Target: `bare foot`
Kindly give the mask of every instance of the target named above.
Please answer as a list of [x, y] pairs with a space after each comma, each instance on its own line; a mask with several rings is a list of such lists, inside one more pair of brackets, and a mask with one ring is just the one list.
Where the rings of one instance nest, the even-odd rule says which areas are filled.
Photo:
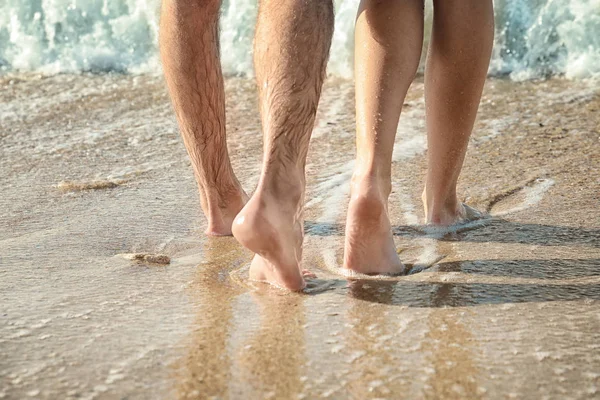
[[200, 188], [201, 196], [201, 204], [208, 221], [205, 233], [211, 236], [228, 236], [232, 235], [232, 225], [236, 216], [244, 206], [248, 200], [248, 196], [237, 182], [224, 189], [206, 191]]
[[373, 180], [353, 181], [351, 197], [349, 205], [346, 227], [344, 263], [343, 267], [364, 274], [399, 274], [404, 272], [405, 268], [400, 261], [395, 248], [387, 208], [387, 197], [382, 192], [379, 185], [375, 184]]
[[425, 213], [425, 221], [427, 225], [446, 227], [463, 224], [476, 220], [484, 218], [485, 214], [455, 199], [453, 201], [441, 202], [442, 206], [436, 206], [434, 203], [432, 206], [428, 206], [426, 191], [424, 191], [422, 197]]
[[300, 270], [300, 276], [297, 275], [295, 270], [292, 270], [293, 274], [289, 277], [285, 277], [281, 272], [281, 269], [273, 267], [274, 265], [258, 254], [255, 254], [250, 267], [249, 274], [249, 279], [253, 281], [266, 283], [276, 287], [293, 291], [300, 291], [306, 287], [306, 283], [303, 278], [316, 278], [315, 274], [308, 270]]
[[250, 268], [250, 279], [268, 283], [278, 287], [296, 291], [302, 290], [305, 286], [304, 276], [308, 274], [300, 270], [300, 263], [302, 254], [303, 224], [301, 210], [303, 194], [301, 189], [296, 188], [288, 182], [275, 187], [268, 187], [261, 183], [257, 191], [237, 216], [232, 228], [234, 237], [244, 246], [256, 254]]

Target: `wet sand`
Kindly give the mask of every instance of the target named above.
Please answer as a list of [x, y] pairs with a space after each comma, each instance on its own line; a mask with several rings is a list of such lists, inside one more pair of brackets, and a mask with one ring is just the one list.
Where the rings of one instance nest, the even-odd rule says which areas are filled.
[[[236, 399], [515, 398], [598, 398], [600, 385], [600, 83], [556, 79], [521, 83], [489, 79], [459, 188], [465, 202], [492, 215], [491, 219], [445, 235], [428, 232], [419, 225], [423, 216], [420, 201], [426, 152], [422, 79], [414, 83], [407, 98], [395, 147], [390, 207], [396, 244], [402, 261], [411, 265], [411, 275], [382, 279], [348, 279], [339, 273], [343, 242], [344, 218], [354, 152], [353, 90], [351, 82], [331, 79], [325, 87], [309, 155], [304, 266], [318, 273], [305, 294], [290, 294], [246, 281], [246, 272], [251, 255], [230, 238], [207, 238], [190, 165], [181, 142], [162, 80], [153, 76], [15, 76], [0, 78], [0, 188], [0, 399], [225, 398]], [[229, 145], [236, 173], [250, 192], [258, 182], [261, 142], [254, 83], [240, 78], [227, 79]], [[171, 258], [168, 265], [124, 258], [123, 254], [162, 254]]]

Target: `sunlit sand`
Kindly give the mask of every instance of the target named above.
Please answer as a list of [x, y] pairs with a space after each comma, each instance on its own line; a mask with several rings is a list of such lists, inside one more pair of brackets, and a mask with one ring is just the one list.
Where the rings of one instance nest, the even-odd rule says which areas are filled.
[[[495, 392], [518, 398], [594, 398], [597, 394], [600, 365], [600, 215], [598, 208], [600, 148], [598, 144], [600, 90], [596, 82], [555, 79], [530, 83], [489, 78], [459, 188], [461, 200], [486, 216], [442, 231], [424, 226], [421, 197], [427, 147], [423, 124], [422, 80], [417, 79], [409, 93], [396, 140], [390, 213], [395, 247], [407, 271], [401, 276], [348, 275], [341, 267], [349, 184], [354, 158], [354, 112], [352, 82], [333, 78], [326, 85], [309, 154], [303, 267], [315, 273], [302, 293], [290, 293], [247, 278], [252, 255], [230, 237], [207, 237], [194, 179], [161, 79], [153, 76], [65, 75], [43, 78], [23, 74], [15, 84], [0, 78], [2, 103], [0, 233], [0, 398], [361, 398], [468, 398], [495, 398]], [[248, 194], [255, 188], [261, 156], [261, 133], [253, 81], [231, 77], [227, 82], [228, 130], [233, 166]]]

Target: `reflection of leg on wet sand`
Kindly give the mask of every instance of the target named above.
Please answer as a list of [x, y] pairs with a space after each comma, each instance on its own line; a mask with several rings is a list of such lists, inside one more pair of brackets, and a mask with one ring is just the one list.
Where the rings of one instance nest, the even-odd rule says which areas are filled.
[[[396, 282], [374, 281], [355, 281], [350, 284], [351, 307], [347, 315], [351, 327], [347, 342], [349, 351], [360, 354], [352, 364], [352, 374], [348, 389], [353, 398], [385, 398], [402, 393], [407, 397], [434, 399], [451, 399], [478, 398], [477, 382], [478, 371], [473, 361], [472, 348], [474, 344], [471, 334], [460, 321], [463, 308], [445, 308], [449, 303], [454, 302], [458, 305], [462, 304], [460, 289], [451, 284], [442, 284], [432, 291], [419, 291], [424, 297], [419, 305], [423, 309], [418, 314], [418, 319], [426, 318], [426, 333], [423, 338], [409, 337], [398, 332], [384, 312], [389, 305], [402, 305], [396, 297], [404, 298], [404, 288]], [[395, 347], [404, 341], [408, 346], [419, 346], [422, 356], [403, 365], [402, 355]], [[420, 370], [433, 371], [424, 382], [424, 386], [418, 388], [419, 393], [410, 393], [418, 383], [410, 374], [423, 374]], [[406, 315], [409, 321], [414, 313], [407, 311]], [[414, 340], [421, 340], [420, 347]]]
[[267, 399], [288, 399], [297, 398], [303, 392], [304, 382], [301, 377], [305, 375], [305, 334], [304, 330], [305, 318], [304, 303], [305, 297], [297, 295], [290, 295], [284, 296], [270, 292], [254, 292], [252, 296], [260, 308], [261, 318], [259, 330], [249, 341], [245, 343], [239, 356], [244, 378], [248, 382], [252, 392], [246, 398]]
[[240, 288], [223, 280], [224, 265], [231, 265], [236, 260], [244, 257], [234, 239], [214, 240], [209, 239], [206, 244], [202, 266], [198, 268], [194, 281], [190, 288], [192, 298], [197, 300], [199, 305], [196, 319], [189, 342], [189, 349], [179, 369], [176, 391], [179, 398], [227, 398], [231, 369], [231, 363], [227, 349], [230, 336], [230, 328], [232, 324], [233, 310], [232, 302], [240, 292]]
[[465, 325], [460, 322], [462, 314], [470, 311], [464, 311], [460, 308], [438, 308], [440, 304], [447, 304], [449, 296], [459, 303], [461, 295], [455, 291], [461, 288], [450, 284], [440, 284], [434, 293], [431, 300], [434, 307], [427, 319], [429, 330], [423, 343], [423, 347], [428, 357], [433, 373], [429, 378], [425, 386], [423, 399], [476, 399], [482, 397], [482, 393], [478, 392], [478, 376], [479, 372], [472, 353], [475, 341]]
[[[352, 281], [349, 286], [352, 298], [348, 299], [351, 303], [346, 315], [347, 323], [352, 327], [348, 330], [346, 342], [347, 350], [350, 353], [347, 390], [349, 398], [361, 399], [380, 398], [396, 398], [399, 394], [407, 393], [409, 383], [403, 379], [397, 379], [403, 374], [399, 367], [403, 363], [397, 358], [398, 354], [392, 347], [401, 346], [403, 341], [401, 334], [389, 320], [385, 313], [385, 304], [391, 303], [396, 282], [388, 282]], [[377, 302], [371, 302], [376, 296]]]
[[300, 265], [302, 254], [303, 228], [303, 208], [305, 189], [305, 166], [310, 136], [314, 124], [333, 28], [333, 6], [331, 1], [297, 0], [282, 2], [275, 0], [261, 1], [256, 29], [254, 56], [264, 134], [264, 154], [262, 171], [257, 190], [236, 218], [233, 227], [233, 234], [240, 243], [256, 254], [250, 269], [250, 279], [268, 282], [274, 285], [292, 290], [301, 290], [305, 285]]

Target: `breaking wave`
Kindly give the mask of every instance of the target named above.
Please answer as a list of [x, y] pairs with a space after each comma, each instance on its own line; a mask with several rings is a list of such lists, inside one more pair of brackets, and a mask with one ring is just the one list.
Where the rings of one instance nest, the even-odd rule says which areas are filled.
[[[117, 71], [130, 73], [161, 72], [157, 51], [160, 0], [5, 0], [0, 3], [0, 68], [4, 71], [37, 71], [49, 74], [64, 72], [90, 71], [94, 72]], [[490, 70], [491, 75], [507, 75], [516, 80], [539, 78], [555, 75], [564, 75], [569, 78], [600, 77], [600, 0], [496, 0], [496, 44]], [[221, 31], [222, 63], [227, 74], [252, 75], [251, 45], [257, 9], [256, 0], [226, 0], [222, 6]], [[347, 77], [352, 76], [353, 25], [359, 0], [336, 0], [336, 24], [329, 66], [329, 74]], [[431, 4], [427, 5], [426, 20], [431, 23]]]

